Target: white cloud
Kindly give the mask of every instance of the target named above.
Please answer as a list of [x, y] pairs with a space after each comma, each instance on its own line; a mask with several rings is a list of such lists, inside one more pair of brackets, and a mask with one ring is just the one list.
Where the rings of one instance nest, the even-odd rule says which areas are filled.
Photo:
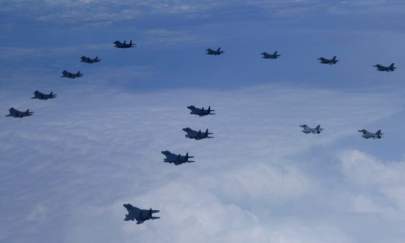
[[[364, 125], [363, 114], [370, 114], [376, 120], [388, 117], [402, 108], [395, 95], [389, 94], [355, 94], [317, 90], [290, 89], [266, 86], [232, 91], [194, 90], [174, 90], [146, 93], [133, 93], [101, 86], [96, 87], [79, 86], [56, 91], [59, 98], [45, 102], [33, 101], [18, 95], [3, 91], [0, 109], [5, 111], [12, 105], [18, 108], [28, 107], [35, 111], [34, 116], [26, 119], [1, 119], [0, 139], [5, 143], [0, 148], [0, 161], [1, 195], [5, 195], [14, 203], [1, 210], [0, 235], [9, 242], [39, 241], [45, 239], [52, 239], [64, 242], [133, 242], [134, 238], [143, 242], [241, 242], [251, 240], [285, 243], [324, 242], [354, 242], [355, 235], [345, 229], [337, 218], [325, 218], [317, 214], [307, 213], [325, 209], [311, 209], [314, 204], [319, 204], [317, 197], [324, 197], [323, 178], [314, 178], [301, 167], [306, 159], [290, 160], [286, 157], [325, 143], [330, 143], [355, 133], [357, 126]], [[139, 226], [122, 220], [125, 212], [122, 206], [127, 201], [140, 207], [161, 209], [161, 219]], [[176, 167], [162, 162], [160, 151], [165, 149], [181, 153], [189, 152], [196, 157], [197, 163]], [[210, 128], [215, 134], [215, 139], [204, 141], [188, 141], [180, 129], [186, 126], [197, 128]], [[190, 104], [214, 106], [217, 116], [199, 118], [190, 116], [185, 107]], [[298, 125], [303, 122], [312, 124], [319, 122], [327, 128], [321, 136], [307, 136], [301, 133]], [[27, 219], [41, 219], [39, 224], [30, 226], [29, 232], [24, 231], [28, 214], [36, 216]], [[17, 230], [24, 233], [16, 235]]]

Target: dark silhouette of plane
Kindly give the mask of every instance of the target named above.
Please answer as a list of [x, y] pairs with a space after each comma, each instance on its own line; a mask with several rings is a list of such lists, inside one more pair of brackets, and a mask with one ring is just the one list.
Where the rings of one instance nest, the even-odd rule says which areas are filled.
[[171, 152], [166, 150], [161, 152], [166, 158], [165, 157], [164, 162], [168, 163], [172, 163], [177, 166], [178, 165], [180, 165], [184, 163], [192, 163], [196, 161], [194, 161], [188, 160], [195, 157], [191, 156], [190, 157], [188, 153], [187, 152], [184, 156], [180, 154], [175, 154]]
[[128, 48], [132, 48], [136, 46], [136, 44], [132, 42], [132, 41], [131, 39], [129, 43], [128, 44], [125, 40], [124, 42], [116, 41], [112, 44], [114, 44], [114, 47], [119, 48], [124, 48], [122, 49]]
[[322, 57], [318, 58], [318, 60], [319, 60], [321, 64], [327, 64], [332, 65], [337, 63], [339, 61], [335, 58], [337, 57], [335, 56], [331, 59], [330, 59]]
[[80, 57], [81, 61], [81, 62], [91, 64], [97, 63], [101, 61], [101, 59], [100, 59], [96, 56], [95, 58], [91, 58], [86, 56], [82, 56]]
[[280, 57], [282, 55], [278, 54], [278, 53], [276, 50], [275, 52], [271, 54], [271, 53], [264, 52], [260, 53], [262, 54], [262, 58], [265, 59], [276, 59]]
[[9, 117], [20, 118], [31, 116], [33, 115], [33, 112], [28, 109], [25, 111], [20, 111], [12, 107], [12, 108], [9, 109], [9, 114], [5, 116]]
[[197, 115], [201, 117], [203, 116], [210, 115], [215, 115], [214, 110], [212, 110], [210, 106], [206, 110], [204, 107], [200, 108], [198, 108], [192, 105], [186, 107], [191, 111], [190, 114]]
[[73, 79], [79, 78], [83, 76], [83, 74], [79, 71], [75, 73], [73, 73], [65, 70], [62, 72], [62, 76], [60, 77], [64, 78], [68, 78]]
[[376, 131], [378, 132], [372, 133], [374, 132], [369, 132], [369, 131], [365, 129], [362, 129], [358, 131], [363, 134], [361, 136], [366, 139], [371, 139], [369, 138], [376, 139], [381, 139], [383, 135], [382, 131], [380, 130]]
[[197, 131], [187, 127], [182, 129], [186, 133], [185, 137], [188, 138], [198, 140], [200, 140], [209, 138], [214, 138], [212, 137], [211, 137], [212, 133], [209, 132], [207, 128], [205, 132], [203, 132], [200, 130]]
[[318, 125], [314, 128], [309, 127], [308, 125], [304, 124], [305, 125], [301, 125], [299, 126], [303, 128], [302, 132], [306, 134], [311, 134], [309, 133], [316, 134], [320, 134], [322, 132], [323, 128], [322, 129], [320, 125]]
[[132, 204], [123, 204], [123, 205], [126, 209], [128, 212], [125, 216], [125, 221], [137, 221], [137, 224], [142, 224], [144, 221], [149, 220], [159, 219], [161, 217], [154, 217], [153, 214], [155, 213], [159, 213], [160, 211], [161, 210], [144, 209], [140, 209], [131, 205]]
[[33, 99], [46, 100], [56, 98], [56, 94], [55, 94], [52, 92], [51, 92], [48, 94], [43, 93], [37, 90], [34, 92], [34, 96], [31, 98]]
[[374, 65], [374, 67], [376, 67], [378, 71], [392, 72], [395, 71], [396, 68], [394, 63], [390, 64], [392, 65], [386, 66], [379, 64]]
[[224, 53], [224, 51], [219, 48], [216, 50], [209, 48], [207, 50], [206, 48], [207, 54], [208, 55], [220, 55]]

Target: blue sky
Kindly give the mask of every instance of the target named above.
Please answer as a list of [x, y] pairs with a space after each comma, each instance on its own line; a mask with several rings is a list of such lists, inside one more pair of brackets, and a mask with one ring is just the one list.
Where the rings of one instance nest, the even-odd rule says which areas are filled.
[[[0, 241], [81, 243], [88, 242], [207, 242], [336, 243], [385, 242], [402, 243], [405, 235], [402, 225], [405, 220], [405, 163], [402, 148], [405, 138], [402, 133], [404, 116], [403, 51], [404, 3], [385, 0], [366, 1], [276, 0], [237, 1], [133, 1], [91, 0], [85, 1], [13, 0], [0, 3], [0, 108], [5, 114], [9, 107], [34, 110], [34, 116], [23, 119], [0, 118], [0, 142]], [[125, 211], [121, 204], [128, 202], [143, 208], [153, 207], [161, 210], [161, 220], [138, 225], [123, 221]], [[197, 163], [176, 167], [163, 163], [160, 151], [167, 150], [195, 155]], [[188, 126], [199, 129], [210, 128], [215, 134], [215, 140], [196, 142], [185, 139], [181, 128]], [[186, 105], [214, 106], [218, 115], [207, 118], [189, 116]], [[378, 141], [363, 140], [356, 131], [361, 128], [384, 130], [385, 138]], [[322, 124], [326, 131], [318, 136], [303, 135], [298, 126], [303, 123], [311, 125]], [[31, 100], [31, 94], [36, 89], [58, 93], [57, 99], [43, 102]], [[133, 39], [139, 46], [129, 51], [112, 48], [112, 41]], [[395, 61], [399, 69], [392, 73], [378, 73], [372, 66], [377, 63], [388, 64]], [[84, 72], [84, 78], [73, 80], [60, 79], [60, 72], [65, 69]], [[335, 56], [341, 61], [335, 66], [320, 65], [316, 59], [321, 56]], [[93, 65], [80, 64], [80, 55], [99, 56], [103, 62]], [[260, 59], [260, 52], [278, 50], [282, 56], [276, 61]], [[224, 56], [205, 56], [205, 48], [220, 46], [225, 50]]]

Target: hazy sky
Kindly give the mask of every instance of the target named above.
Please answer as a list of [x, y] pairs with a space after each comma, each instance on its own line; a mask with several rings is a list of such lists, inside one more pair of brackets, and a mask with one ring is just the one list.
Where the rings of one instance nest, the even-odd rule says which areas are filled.
[[[9, 107], [34, 110], [34, 116], [22, 119], [0, 118], [0, 242], [111, 243], [115, 242], [228, 243], [264, 242], [269, 243], [403, 243], [405, 239], [405, 168], [403, 123], [405, 119], [403, 82], [405, 6], [401, 1], [379, 0], [328, 1], [322, 0], [183, 1], [44, 0], [0, 0], [0, 110], [6, 115]], [[148, 221], [141, 225], [123, 221], [126, 212], [122, 203], [130, 203], [138, 207], [160, 209], [161, 220]], [[194, 154], [196, 163], [177, 166], [163, 163], [162, 150]], [[195, 142], [184, 137], [183, 127], [211, 130], [216, 138]], [[201, 118], [190, 116], [186, 105], [213, 106], [218, 115]], [[362, 128], [384, 131], [384, 140], [363, 140], [356, 131]], [[30, 99], [35, 89], [57, 92], [57, 99], [44, 101]], [[298, 126], [305, 123], [311, 126], [320, 124], [326, 129], [318, 136], [302, 134]], [[137, 43], [137, 48], [124, 50], [113, 48], [112, 41], [131, 39]], [[394, 61], [399, 68], [393, 73], [378, 72], [371, 66], [377, 63], [388, 65]], [[63, 69], [83, 72], [83, 78], [72, 80], [59, 78]], [[320, 65], [316, 58], [335, 56], [340, 60], [336, 66]], [[80, 63], [81, 55], [101, 57], [102, 63], [91, 65]], [[282, 54], [279, 60], [262, 60], [259, 53], [276, 51]], [[225, 55], [213, 57], [204, 54], [207, 47], [225, 49]]]

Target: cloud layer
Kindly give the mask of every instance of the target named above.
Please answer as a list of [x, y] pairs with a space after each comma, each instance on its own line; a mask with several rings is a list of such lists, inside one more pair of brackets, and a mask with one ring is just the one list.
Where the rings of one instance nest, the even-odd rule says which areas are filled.
[[[34, 102], [22, 98], [17, 100], [4, 92], [1, 109], [5, 111], [12, 102], [17, 108], [32, 108], [36, 115], [27, 119], [1, 119], [3, 145], [0, 149], [2, 195], [7, 195], [8, 200], [2, 201], [1, 240], [12, 242], [40, 241], [77, 242], [131, 242], [135, 239], [144, 242], [244, 242], [249, 241], [290, 243], [307, 242], [360, 242], [370, 228], [366, 227], [360, 232], [353, 232], [345, 227], [345, 220], [340, 217], [342, 213], [351, 218], [359, 211], [378, 211], [379, 205], [366, 195], [349, 194], [353, 202], [345, 200], [345, 192], [328, 188], [328, 176], [341, 176], [339, 171], [316, 178], [302, 166], [313, 157], [289, 159], [292, 155], [304, 152], [322, 144], [332, 144], [339, 139], [355, 134], [358, 127], [367, 125], [362, 117], [370, 113], [375, 121], [391, 116], [400, 110], [400, 102], [391, 94], [349, 94], [331, 91], [290, 89], [266, 86], [232, 91], [188, 90], [172, 90], [148, 93], [129, 93], [124, 91], [83, 86], [58, 92], [58, 99], [47, 102]], [[391, 170], [373, 170], [368, 161], [366, 156], [364, 167], [370, 167], [369, 174], [362, 174], [364, 179], [356, 174], [362, 172], [361, 157], [350, 154], [342, 157], [342, 176], [348, 180], [348, 187], [353, 188], [372, 177], [371, 183], [380, 185], [376, 189], [400, 182], [400, 175], [386, 183], [381, 182]], [[161, 220], [146, 223], [140, 226], [122, 221], [125, 211], [121, 204], [126, 201], [145, 208], [153, 207], [161, 210]], [[163, 163], [160, 151], [165, 149], [181, 153], [189, 152], [196, 157], [197, 163], [177, 167]], [[187, 126], [200, 129], [211, 128], [216, 138], [208, 141], [189, 141], [180, 129]], [[185, 108], [189, 104], [215, 106], [217, 116], [201, 119], [190, 116]], [[299, 124], [306, 123], [313, 125], [319, 122], [327, 129], [321, 136], [306, 136], [300, 133]], [[385, 194], [389, 199], [396, 200], [394, 190]], [[363, 216], [357, 216], [356, 222], [363, 222]], [[326, 216], [330, 212], [341, 212]]]

